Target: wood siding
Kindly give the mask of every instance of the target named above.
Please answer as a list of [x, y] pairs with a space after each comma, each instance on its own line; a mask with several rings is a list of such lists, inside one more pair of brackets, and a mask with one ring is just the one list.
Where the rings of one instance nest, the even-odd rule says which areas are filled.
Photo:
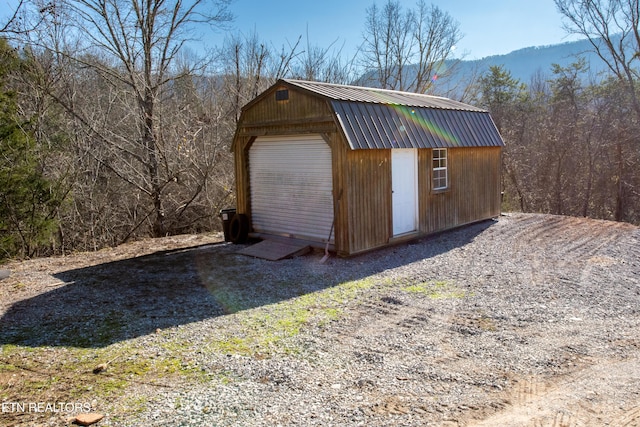
[[382, 246], [388, 243], [392, 232], [391, 225], [391, 167], [390, 150], [348, 150], [346, 158], [345, 170], [346, 182], [346, 194], [348, 202], [347, 227], [342, 231], [348, 233], [348, 253], [352, 254]]
[[[448, 148], [448, 163], [449, 185], [447, 190], [433, 192], [431, 167], [432, 149], [418, 149], [418, 184], [419, 230], [414, 236], [427, 235], [471, 223], [500, 216], [501, 184], [500, 177], [501, 147]], [[393, 240], [391, 200], [391, 150], [346, 150], [343, 155], [344, 162], [333, 162], [344, 167], [344, 186], [347, 190], [339, 208], [346, 211], [339, 222], [340, 226], [337, 230], [336, 248], [341, 255], [355, 254], [386, 245]]]
[[501, 200], [501, 183], [500, 179], [501, 157], [501, 147], [479, 147], [475, 148], [455, 148], [447, 150], [449, 187], [443, 191], [431, 192], [431, 162], [432, 150], [419, 150], [419, 170], [424, 176], [419, 177], [420, 209], [420, 228], [421, 232], [428, 234], [470, 223], [499, 216]]
[[350, 200], [347, 189], [348, 178], [345, 172], [347, 171], [346, 164], [349, 151], [341, 133], [337, 132], [327, 135], [327, 142], [332, 148], [332, 152], [334, 196], [334, 246], [337, 253], [343, 256], [350, 254], [349, 247], [349, 213], [351, 206]]
[[242, 214], [250, 215], [250, 201], [249, 184], [250, 182], [248, 166], [248, 159], [249, 149], [255, 137], [245, 136], [241, 137], [237, 137], [234, 141], [234, 162], [235, 172], [236, 206], [237, 213]]
[[326, 101], [320, 98], [297, 91], [289, 89], [289, 99], [285, 101], [276, 101], [275, 96], [276, 90], [281, 88], [277, 88], [264, 93], [245, 110], [238, 125], [238, 136], [288, 135], [310, 133], [322, 133], [335, 131], [336, 127], [333, 114]]

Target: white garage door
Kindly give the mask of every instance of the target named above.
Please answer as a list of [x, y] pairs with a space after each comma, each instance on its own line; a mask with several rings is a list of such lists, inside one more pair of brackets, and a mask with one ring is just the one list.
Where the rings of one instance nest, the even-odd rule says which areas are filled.
[[331, 229], [333, 217], [331, 150], [320, 135], [300, 136], [258, 137], [250, 149], [249, 156], [250, 184], [252, 216], [252, 224], [255, 231], [260, 232], [321, 241], [326, 241]]

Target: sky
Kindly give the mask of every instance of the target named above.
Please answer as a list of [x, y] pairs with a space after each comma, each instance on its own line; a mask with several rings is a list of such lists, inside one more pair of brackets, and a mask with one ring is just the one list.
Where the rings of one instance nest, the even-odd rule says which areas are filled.
[[[342, 54], [351, 55], [362, 42], [367, 8], [375, 3], [382, 6], [387, 0], [233, 0], [230, 9], [235, 18], [227, 32], [219, 31], [204, 36], [202, 41], [206, 47], [220, 46], [229, 33], [240, 33], [248, 35], [255, 31], [261, 40], [269, 42], [277, 49], [294, 44], [301, 35], [305, 47], [307, 35], [312, 46], [342, 48]], [[453, 53], [455, 57], [469, 60], [478, 59], [488, 56], [506, 54], [525, 47], [551, 45], [573, 40], [562, 28], [562, 19], [556, 8], [553, 0], [426, 0], [448, 13], [458, 24], [463, 37]], [[18, 0], [0, 0], [0, 17], [6, 16]], [[402, 7], [415, 9], [417, 0], [400, 0]]]
[[[487, 56], [505, 54], [524, 47], [541, 46], [561, 43], [572, 40], [562, 28], [562, 21], [553, 0], [432, 0], [430, 2], [449, 14], [459, 25], [463, 38], [456, 48], [454, 55], [469, 60], [482, 58]], [[235, 31], [248, 35], [255, 30], [262, 40], [269, 41], [278, 48], [292, 44], [302, 35], [305, 45], [307, 32], [311, 46], [328, 47], [333, 43], [337, 47], [343, 46], [343, 52], [354, 52], [362, 41], [367, 8], [373, 4], [374, 0], [235, 0], [230, 9], [236, 18], [231, 25]], [[414, 9], [418, 0], [400, 0], [402, 7]], [[207, 42], [219, 45], [225, 34], [217, 33]], [[375, 0], [376, 4], [381, 7], [387, 0]]]

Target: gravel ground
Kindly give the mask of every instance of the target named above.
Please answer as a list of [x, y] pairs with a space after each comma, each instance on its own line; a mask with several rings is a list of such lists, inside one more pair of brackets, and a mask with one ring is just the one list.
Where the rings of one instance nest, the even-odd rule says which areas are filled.
[[[98, 425], [123, 426], [428, 426], [640, 426], [640, 228], [626, 224], [550, 215], [508, 214], [496, 220], [479, 223], [410, 243], [346, 259], [332, 258], [320, 265], [321, 252], [275, 263], [235, 254], [239, 247], [203, 239], [185, 241], [202, 246], [130, 257], [131, 251], [72, 261], [70, 257], [11, 264], [12, 277], [1, 282], [0, 343], [42, 349], [82, 348], [119, 355], [107, 372], [116, 376], [128, 361], [179, 360], [183, 375], [146, 373], [142, 380], [132, 380], [121, 395], [99, 396], [93, 404], [107, 415]], [[6, 425], [52, 425], [58, 420], [0, 414]], [[0, 399], [25, 400], [24, 396], [12, 394], [7, 378], [0, 375]], [[145, 403], [131, 410], [131, 395]]]

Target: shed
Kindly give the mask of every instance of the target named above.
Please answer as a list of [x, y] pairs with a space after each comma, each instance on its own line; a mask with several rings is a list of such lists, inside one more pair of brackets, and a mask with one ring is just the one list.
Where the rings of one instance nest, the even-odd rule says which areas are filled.
[[373, 88], [284, 79], [277, 82], [243, 107], [232, 146], [234, 155], [238, 213], [251, 235], [258, 237], [281, 236], [308, 241], [312, 246], [323, 247], [327, 244], [342, 257], [467, 224], [499, 216], [501, 200], [501, 150], [504, 143], [487, 111], [443, 97]]

